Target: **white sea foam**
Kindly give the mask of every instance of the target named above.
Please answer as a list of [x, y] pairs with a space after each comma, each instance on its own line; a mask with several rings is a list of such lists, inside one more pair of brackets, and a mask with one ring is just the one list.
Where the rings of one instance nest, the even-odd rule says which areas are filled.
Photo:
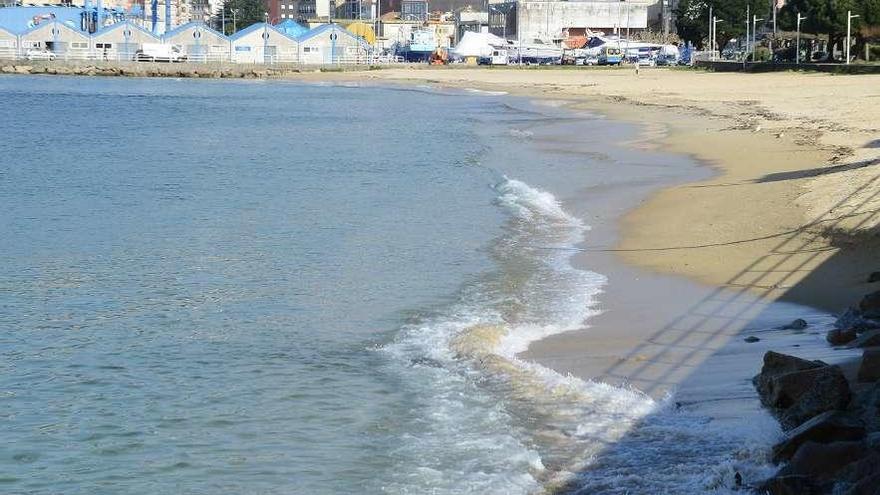
[[402, 455], [420, 468], [414, 472], [411, 465], [400, 466], [400, 477], [385, 488], [392, 493], [531, 493], [559, 488], [578, 493], [708, 493], [732, 489], [735, 470], [754, 477], [761, 474], [761, 440], [772, 425], [750, 424], [751, 434], [736, 424], [727, 430], [706, 426], [704, 418], [676, 411], [668, 402], [659, 403], [638, 391], [566, 376], [518, 357], [531, 343], [555, 334], [582, 328], [596, 312], [596, 298], [607, 281], [604, 276], [571, 266], [571, 249], [583, 241], [589, 227], [566, 211], [556, 197], [520, 181], [506, 178], [494, 187], [498, 204], [511, 215], [504, 233], [491, 248], [499, 270], [463, 288], [456, 303], [406, 328], [395, 342], [385, 347], [401, 366], [406, 364], [411, 384], [419, 389], [429, 420], [400, 445]]
[[529, 138], [535, 135], [533, 131], [517, 129], [509, 129], [509, 133], [512, 137], [519, 138]]
[[472, 93], [491, 96], [503, 96], [509, 93], [505, 91], [497, 91], [483, 90], [475, 88], [464, 88], [465, 91]]

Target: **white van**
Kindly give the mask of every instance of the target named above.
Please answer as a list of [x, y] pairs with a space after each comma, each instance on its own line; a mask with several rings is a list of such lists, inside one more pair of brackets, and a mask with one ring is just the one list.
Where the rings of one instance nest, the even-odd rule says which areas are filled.
[[136, 61], [161, 62], [183, 62], [187, 60], [187, 56], [183, 53], [178, 45], [171, 45], [156, 43], [144, 43], [141, 49], [136, 52]]

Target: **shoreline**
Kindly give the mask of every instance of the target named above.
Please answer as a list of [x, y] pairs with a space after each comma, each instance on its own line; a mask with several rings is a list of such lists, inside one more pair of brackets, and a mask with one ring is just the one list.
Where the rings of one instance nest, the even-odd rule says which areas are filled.
[[[598, 301], [610, 310], [589, 320], [587, 329], [559, 334], [534, 342], [522, 356], [564, 374], [635, 386], [657, 399], [674, 390], [679, 407], [736, 426], [749, 419], [769, 418], [749, 380], [760, 368], [760, 357], [768, 348], [837, 364], [855, 356], [831, 349], [822, 339], [837, 312], [872, 290], [866, 276], [877, 269], [877, 195], [880, 185], [873, 167], [880, 162], [880, 131], [868, 127], [880, 110], [843, 105], [828, 119], [811, 119], [773, 102], [774, 94], [763, 100], [732, 101], [723, 99], [689, 100], [680, 93], [657, 95], [650, 102], [633, 96], [632, 92], [669, 85], [660, 78], [682, 79], [675, 71], [647, 71], [640, 79], [625, 71], [597, 73], [570, 71], [483, 71], [476, 80], [455, 79], [468, 71], [425, 70], [410, 73], [390, 72], [297, 74], [291, 80], [410, 84], [504, 92], [532, 99], [571, 102], [571, 110], [590, 110], [638, 127], [639, 137], [627, 141], [626, 146], [685, 158], [713, 171], [709, 177], [685, 177], [683, 182], [641, 184], [651, 190], [620, 211], [607, 213], [610, 225], [594, 238], [604, 244], [591, 250], [592, 237], [574, 263], [607, 276], [602, 267], [610, 267], [615, 277]], [[790, 79], [806, 84], [818, 77], [800, 74], [745, 75], [713, 74], [711, 80]], [[809, 322], [807, 331], [777, 329], [798, 317]], [[646, 81], [621, 89], [614, 85], [624, 78]], [[687, 78], [702, 79], [709, 74], [687, 73]], [[756, 343], [743, 343], [745, 335], [761, 339]], [[866, 86], [880, 81], [869, 76], [852, 76], [867, 79]], [[829, 110], [822, 101], [813, 111]], [[805, 90], [807, 100], [816, 96]]]

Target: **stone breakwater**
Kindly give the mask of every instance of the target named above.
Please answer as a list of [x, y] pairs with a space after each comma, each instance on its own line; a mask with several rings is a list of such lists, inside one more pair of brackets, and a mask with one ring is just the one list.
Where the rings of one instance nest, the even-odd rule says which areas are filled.
[[[765, 354], [762, 370], [753, 380], [762, 402], [777, 418], [787, 434], [772, 450], [772, 461], [782, 465], [776, 475], [753, 488], [757, 493], [777, 495], [880, 495], [880, 290], [863, 297], [859, 304], [846, 311], [837, 321], [836, 328], [828, 332], [827, 339], [832, 346], [863, 349], [861, 358], [844, 366], [830, 365], [821, 361], [811, 361], [771, 351]], [[869, 280], [872, 284], [880, 280], [880, 273], [874, 273]]]
[[0, 74], [10, 74], [35, 75], [40, 74], [78, 76], [135, 77], [211, 78], [251, 79], [280, 78], [306, 72], [333, 72], [353, 70], [366, 70], [367, 66], [338, 67], [334, 66], [320, 67], [308, 67], [293, 65], [193, 64], [195, 63], [172, 64], [124, 62], [73, 62], [55, 61], [47, 62], [25, 61], [0, 61]]

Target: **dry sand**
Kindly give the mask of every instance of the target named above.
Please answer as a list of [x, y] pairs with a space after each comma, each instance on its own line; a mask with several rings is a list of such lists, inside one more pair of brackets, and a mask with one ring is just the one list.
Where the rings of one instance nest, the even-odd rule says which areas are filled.
[[[747, 378], [760, 367], [760, 354], [767, 348], [791, 350], [806, 357], [836, 360], [815, 335], [768, 331], [773, 325], [801, 315], [816, 323], [829, 323], [828, 311], [840, 311], [872, 288], [864, 281], [880, 264], [880, 76], [841, 76], [805, 73], [742, 74], [662, 69], [611, 69], [426, 68], [385, 70], [331, 76], [355, 81], [400, 82], [502, 91], [517, 95], [559, 99], [643, 126], [643, 138], [631, 144], [686, 154], [718, 170], [711, 180], [669, 187], [644, 200], [623, 218], [620, 231], [605, 233], [611, 250], [584, 253], [585, 265], [613, 277], [600, 303], [608, 312], [590, 321], [591, 329], [556, 336], [534, 344], [527, 355], [562, 372], [614, 382], [628, 382], [656, 396], [677, 387], [679, 400], [709, 401], [739, 397], [754, 408], [756, 402]], [[761, 335], [759, 344], [742, 343], [743, 334]], [[327, 73], [302, 77], [327, 79]]]
[[[644, 68], [637, 76], [632, 69], [424, 69], [393, 69], [333, 76], [361, 81], [394, 81], [502, 91], [520, 95], [571, 99], [620, 119], [644, 124], [649, 144], [689, 155], [718, 168], [721, 174], [709, 181], [672, 188], [656, 195], [626, 217], [624, 234], [618, 246], [627, 261], [663, 272], [684, 275], [715, 285], [751, 286], [762, 295], [838, 310], [869, 289], [863, 282], [869, 273], [880, 269], [880, 261], [872, 258], [865, 239], [880, 235], [880, 86], [880, 75], [847, 76], [807, 73], [744, 74]], [[835, 269], [814, 282], [808, 277], [822, 266]], [[746, 270], [765, 270], [761, 277], [742, 274]], [[836, 255], [847, 248], [846, 260]], [[326, 78], [328, 74], [317, 74], [310, 77]], [[858, 247], [849, 241], [858, 237]], [[814, 231], [824, 234], [816, 240]]]

